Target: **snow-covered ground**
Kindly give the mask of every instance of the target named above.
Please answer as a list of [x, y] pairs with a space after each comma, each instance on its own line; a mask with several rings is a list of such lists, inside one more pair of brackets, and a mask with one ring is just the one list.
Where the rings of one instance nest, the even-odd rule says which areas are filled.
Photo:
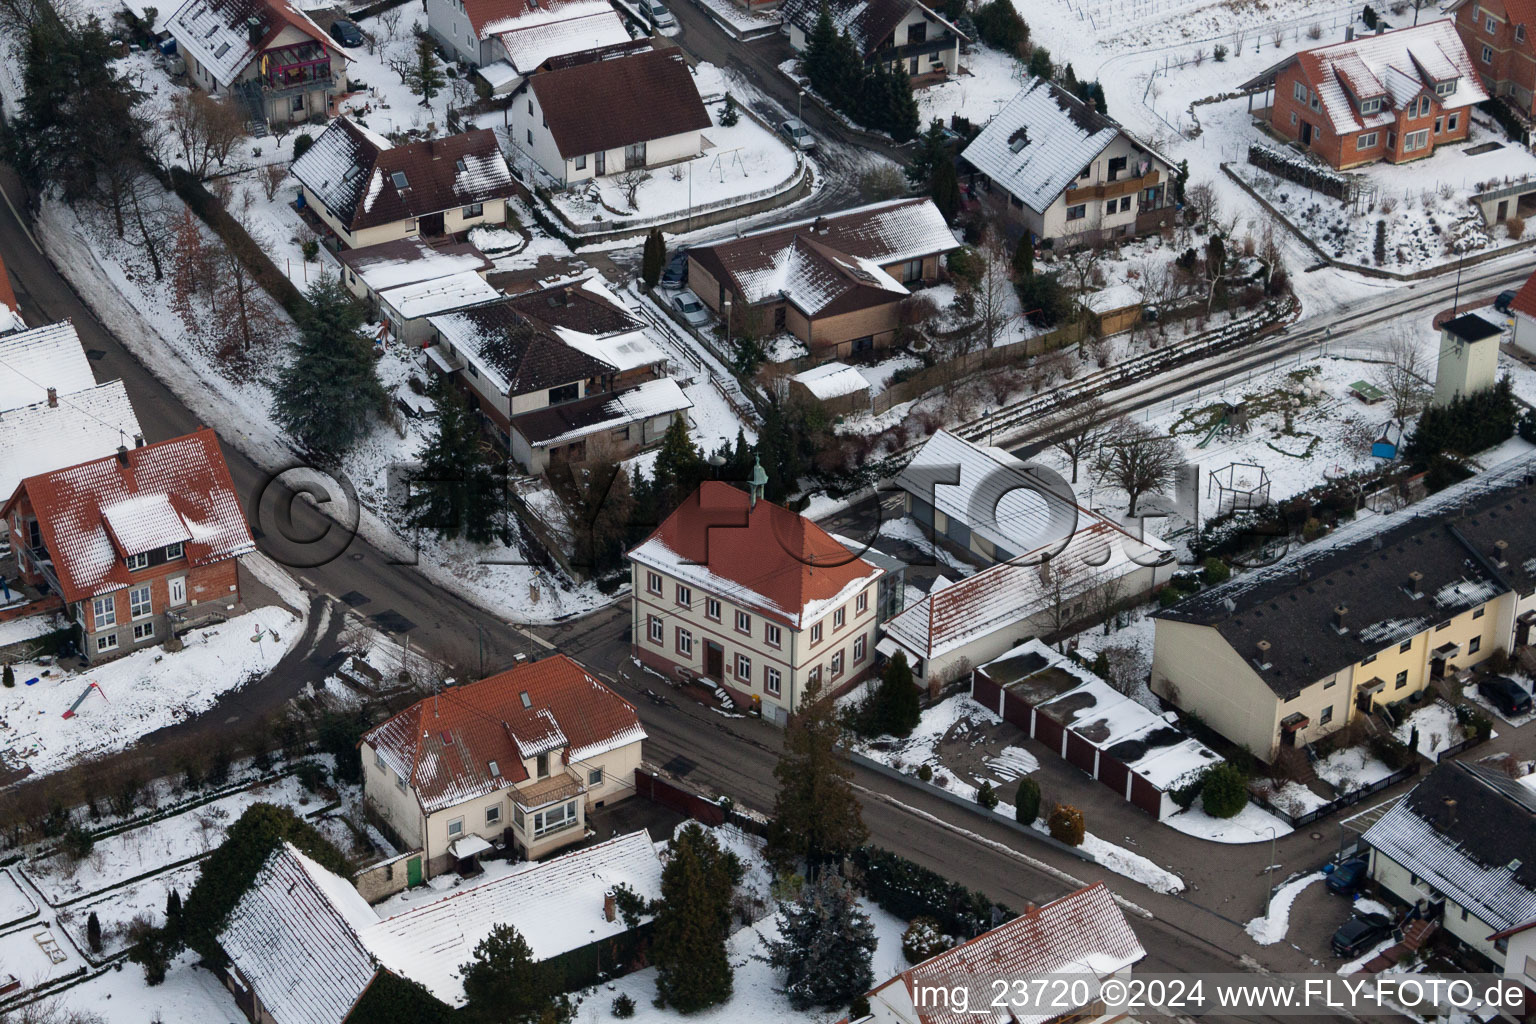
[[1314, 872], [1294, 879], [1284, 884], [1272, 895], [1266, 915], [1251, 919], [1244, 928], [1252, 939], [1260, 945], [1272, 945], [1284, 939], [1289, 926], [1290, 911], [1296, 899], [1305, 888], [1325, 877], [1322, 872]]
[[698, 0], [714, 18], [727, 24], [738, 33], [759, 33], [770, 32], [777, 29], [781, 22], [777, 11], [747, 11], [743, 6], [728, 0]]
[[1267, 841], [1289, 834], [1294, 829], [1282, 819], [1254, 804], [1248, 802], [1235, 817], [1224, 819], [1215, 818], [1205, 813], [1198, 800], [1189, 809], [1178, 812], [1164, 819], [1162, 823], [1176, 830], [1195, 837], [1215, 842], [1231, 844], [1249, 844]]
[[[1517, 728], [1536, 721], [1536, 711], [1522, 715], [1512, 717], [1508, 716], [1479, 692], [1475, 683], [1466, 685], [1463, 689], [1463, 696], [1468, 700], [1478, 704], [1497, 720], [1505, 722]], [[1510, 672], [1505, 675], [1530, 692], [1536, 691], [1536, 684], [1528, 677], [1518, 672]]]
[[1375, 758], [1365, 746], [1339, 748], [1315, 763], [1314, 769], [1317, 776], [1332, 784], [1342, 794], [1367, 786], [1392, 774], [1392, 770], [1386, 764]]
[[1433, 761], [1438, 752], [1464, 740], [1466, 736], [1452, 709], [1439, 703], [1432, 703], [1420, 708], [1399, 725], [1394, 732], [1396, 738], [1406, 744], [1412, 739], [1415, 730], [1417, 730], [1417, 752]]
[[941, 82], [914, 91], [919, 107], [921, 122], [924, 128], [936, 117], [948, 125], [954, 115], [969, 119], [974, 126], [980, 127], [996, 113], [1020, 90], [1027, 79], [1026, 65], [1015, 57], [976, 42], [969, 53], [961, 55], [961, 72]]
[[[63, 672], [55, 666], [15, 665], [18, 683], [37, 677], [38, 683], [0, 690], [0, 746], [8, 763], [27, 766], [39, 775], [61, 770], [74, 763], [128, 747], [144, 735], [203, 712], [224, 695], [268, 673], [301, 637], [304, 623], [283, 607], [256, 608], [227, 622], [188, 633], [184, 650], [173, 654], [156, 645], [82, 672]], [[89, 693], [72, 718], [61, 717], [89, 689]], [[254, 644], [251, 639], [259, 627], [264, 640]]]

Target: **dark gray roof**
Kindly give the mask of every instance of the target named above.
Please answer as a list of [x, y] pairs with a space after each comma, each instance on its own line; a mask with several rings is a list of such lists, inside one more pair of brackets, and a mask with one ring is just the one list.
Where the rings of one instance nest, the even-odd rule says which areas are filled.
[[[1528, 588], [1536, 576], [1536, 488], [1526, 476], [1428, 516], [1384, 520], [1382, 531], [1352, 543], [1304, 549], [1273, 566], [1245, 573], [1159, 613], [1159, 618], [1214, 627], [1276, 693], [1287, 698], [1308, 685], [1509, 590]], [[1502, 567], [1489, 557], [1496, 540], [1506, 540]], [[1345, 606], [1343, 633], [1333, 627], [1333, 612]], [[1410, 572], [1422, 574], [1414, 588], [1418, 595], [1409, 592]], [[1258, 642], [1270, 644], [1260, 667]]]
[[1448, 321], [1442, 325], [1442, 329], [1453, 336], [1468, 342], [1475, 342], [1501, 333], [1501, 328], [1476, 313], [1467, 313]]
[[1502, 929], [1529, 921], [1536, 913], [1536, 794], [1499, 770], [1455, 760], [1436, 767], [1423, 781], [1365, 832], [1363, 839], [1495, 928]]

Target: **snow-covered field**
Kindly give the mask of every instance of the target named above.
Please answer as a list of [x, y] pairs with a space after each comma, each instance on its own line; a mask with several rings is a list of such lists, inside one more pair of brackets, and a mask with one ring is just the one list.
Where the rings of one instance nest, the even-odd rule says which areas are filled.
[[[29, 766], [35, 774], [46, 774], [129, 746], [144, 735], [207, 710], [223, 695], [267, 674], [301, 637], [304, 625], [296, 616], [281, 607], [264, 607], [187, 635], [185, 649], [173, 654], [156, 645], [79, 673], [63, 673], [55, 667], [44, 677], [44, 666], [17, 664], [18, 682], [37, 677], [38, 683], [0, 690], [0, 746], [8, 763]], [[72, 718], [64, 719], [62, 714], [91, 687], [95, 685]], [[258, 627], [264, 636], [260, 644], [251, 641]]]

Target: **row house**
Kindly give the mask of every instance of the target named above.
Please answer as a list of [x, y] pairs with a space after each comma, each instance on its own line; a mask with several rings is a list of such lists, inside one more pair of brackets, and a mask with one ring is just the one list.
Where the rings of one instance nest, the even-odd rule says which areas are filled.
[[786, 0], [779, 7], [792, 47], [801, 54], [806, 50], [823, 8], [827, 9], [838, 32], [846, 31], [867, 68], [883, 65], [889, 70], [906, 74], [915, 88], [939, 82], [959, 72], [960, 48], [971, 39], [933, 8], [914, 0]]
[[765, 719], [784, 724], [811, 684], [821, 685], [823, 695], [844, 693], [870, 674], [874, 661], [880, 582], [886, 571], [859, 556], [812, 521], [760, 497], [766, 478], [757, 466], [751, 494], [721, 481], [705, 481], [643, 542], [628, 553], [632, 574], [632, 651], [641, 662], [675, 680], [697, 680], [726, 691], [738, 705], [758, 710]]
[[1455, 678], [1500, 650], [1509, 652], [1528, 643], [1536, 615], [1536, 487], [1527, 476], [1508, 476], [1495, 488], [1376, 531], [1370, 521], [1347, 543], [1342, 539], [1320, 551], [1300, 550], [1264, 571], [1248, 573], [1156, 613], [1151, 687], [1156, 694], [1193, 713], [1228, 739], [1266, 761], [1296, 757], [1284, 752], [1314, 741], [1383, 706], [1420, 699], [1436, 680]]
[[418, 702], [365, 734], [360, 744], [368, 809], [415, 855], [406, 866], [408, 885], [457, 867], [497, 843], [508, 846], [527, 859], [538, 859], [584, 838], [588, 811], [631, 795], [645, 735], [634, 707], [570, 658], [557, 654], [469, 684], [450, 687]]
[[1531, 34], [1536, 28], [1536, 9], [1528, 5], [1528, 0], [1457, 0], [1444, 9], [1453, 17], [1456, 29], [1473, 60], [1477, 75], [1491, 95], [1505, 99], [1518, 113], [1528, 120], [1536, 118], [1536, 41]]
[[1267, 113], [1272, 133], [1314, 153], [1332, 167], [1341, 170], [1381, 160], [1396, 164], [1428, 157], [1441, 145], [1464, 141], [1469, 137], [1472, 107], [1488, 98], [1454, 21], [1445, 19], [1353, 39], [1352, 28], [1343, 42], [1294, 53], [1241, 86], [1246, 91], [1273, 89], [1273, 100]]
[[9, 526], [23, 584], [58, 592], [75, 627], [81, 653], [93, 663], [162, 642], [171, 634], [225, 611], [240, 601], [237, 558], [256, 549], [215, 434], [205, 427], [192, 434], [132, 449], [120, 447], [114, 455], [24, 478], [0, 511]]
[[330, 117], [347, 86], [347, 55], [308, 15], [285, 0], [188, 0], [166, 21], [166, 29], [174, 39], [193, 86], [211, 92], [224, 90], [243, 101], [251, 122], [289, 124]]

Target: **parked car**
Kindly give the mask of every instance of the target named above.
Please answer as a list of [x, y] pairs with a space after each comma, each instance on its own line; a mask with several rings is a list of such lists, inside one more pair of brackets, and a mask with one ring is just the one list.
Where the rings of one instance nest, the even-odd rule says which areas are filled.
[[1341, 863], [1328, 875], [1325, 883], [1328, 891], [1340, 895], [1352, 895], [1366, 877], [1368, 863], [1365, 857], [1355, 857]]
[[1385, 915], [1369, 912], [1356, 915], [1346, 922], [1336, 931], [1331, 940], [1331, 948], [1335, 956], [1343, 958], [1358, 957], [1391, 933], [1394, 923]]
[[353, 23], [345, 19], [336, 19], [330, 27], [330, 35], [339, 44], [348, 48], [355, 48], [364, 45], [364, 38], [358, 27]]
[[793, 118], [780, 123], [779, 130], [791, 143], [795, 147], [803, 151], [815, 149], [817, 144], [813, 135], [803, 122]]
[[1533, 710], [1533, 696], [1513, 680], [1506, 677], [1496, 676], [1482, 679], [1478, 684], [1478, 693], [1492, 703], [1501, 714], [1512, 717], [1528, 714]]
[[673, 254], [670, 258], [659, 282], [660, 287], [671, 289], [679, 289], [686, 285], [688, 277], [688, 259], [686, 251], [680, 251]]
[[647, 0], [645, 7], [646, 12], [654, 28], [658, 30], [677, 28], [677, 22], [669, 10], [662, 4], [653, 0]]
[[1499, 293], [1494, 302], [1494, 307], [1497, 312], [1508, 315], [1511, 311], [1512, 303], [1517, 295], [1517, 291], [1512, 289]]
[[710, 322], [711, 316], [710, 312], [692, 291], [684, 289], [672, 298], [671, 304], [685, 322], [694, 327], [704, 327]]

